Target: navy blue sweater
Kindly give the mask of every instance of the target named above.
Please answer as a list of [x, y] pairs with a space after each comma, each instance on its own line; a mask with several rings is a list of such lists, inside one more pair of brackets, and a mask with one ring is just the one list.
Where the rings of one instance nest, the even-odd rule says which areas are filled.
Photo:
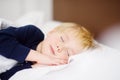
[[18, 63], [16, 66], [9, 70], [1, 74], [0, 75], [1, 80], [7, 80], [14, 74], [18, 71], [23, 69], [30, 68], [31, 68], [31, 62], [26, 62], [25, 59], [27, 56], [30, 50], [30, 49], [34, 49], [34, 51], [39, 43], [40, 42], [44, 39], [44, 35], [40, 29], [39, 30], [36, 26], [30, 25], [26, 25], [28, 26], [23, 26], [18, 28], [12, 27], [12, 26], [2, 30], [0, 30], [0, 55], [4, 55], [2, 56], [13, 59], [19, 62]]

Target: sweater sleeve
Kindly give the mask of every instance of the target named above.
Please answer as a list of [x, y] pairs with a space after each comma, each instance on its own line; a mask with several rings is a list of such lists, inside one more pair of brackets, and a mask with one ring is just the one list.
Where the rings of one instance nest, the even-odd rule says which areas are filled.
[[[0, 52], [2, 53], [1, 55], [5, 56], [5, 57], [13, 59], [18, 61], [19, 62], [24, 62], [26, 57], [27, 57], [27, 56], [29, 52], [32, 47], [32, 46], [37, 45], [40, 39], [43, 40], [43, 33], [42, 35], [42, 39], [41, 37], [36, 41], [37, 38], [35, 37], [36, 38], [31, 38], [32, 35], [33, 37], [37, 35], [36, 34], [41, 34], [40, 30], [39, 32], [38, 29], [35, 28], [33, 29], [34, 26], [29, 26], [31, 25], [27, 26], [26, 26], [18, 28], [10, 27], [6, 29], [2, 30], [0, 30]], [[37, 43], [31, 46], [32, 42], [33, 42]], [[37, 33], [36, 32], [37, 30]]]
[[30, 48], [26, 47], [18, 42], [15, 37], [14, 34], [15, 34], [13, 29], [12, 31], [8, 29], [6, 29], [6, 30], [0, 31], [0, 49], [1, 55], [5, 56], [5, 57], [13, 59], [18, 61], [19, 62], [23, 62], [25, 59], [30, 50]]
[[[28, 47], [34, 49], [36, 48], [34, 46], [38, 45], [44, 38], [44, 35], [42, 31], [35, 26], [33, 25], [28, 25], [17, 29], [16, 28], [16, 32], [17, 36], [16, 36], [19, 41], [19, 42]], [[34, 47], [35, 48], [33, 48], [33, 47]]]

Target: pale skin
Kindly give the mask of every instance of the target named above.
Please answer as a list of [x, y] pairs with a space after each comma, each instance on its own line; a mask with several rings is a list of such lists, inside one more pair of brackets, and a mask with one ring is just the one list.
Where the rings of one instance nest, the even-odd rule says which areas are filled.
[[76, 41], [76, 39], [73, 35], [72, 37], [72, 33], [69, 32], [68, 34], [68, 32], [62, 33], [55, 31], [57, 30], [54, 30], [50, 31], [47, 35], [47, 36], [43, 41], [39, 43], [37, 47], [37, 51], [31, 50], [30, 51], [26, 59], [28, 61], [34, 61], [37, 63], [31, 66], [34, 68], [35, 67], [39, 67], [41, 65], [48, 65], [46, 66], [51, 65], [49, 66], [56, 65], [66, 64], [68, 63], [68, 59], [71, 55], [75, 55], [76, 53], [80, 52], [80, 48], [81, 48]]

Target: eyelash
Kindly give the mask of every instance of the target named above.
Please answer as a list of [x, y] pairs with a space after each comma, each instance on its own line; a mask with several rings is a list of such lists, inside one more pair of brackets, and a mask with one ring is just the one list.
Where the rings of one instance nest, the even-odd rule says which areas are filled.
[[[64, 38], [63, 40], [62, 35], [60, 38], [62, 42], [64, 42]], [[67, 53], [69, 57], [70, 55], [67, 49]]]
[[67, 51], [68, 56], [70, 56], [69, 52]]
[[62, 35], [60, 38], [62, 42], [64, 42], [63, 37], [62, 39]]

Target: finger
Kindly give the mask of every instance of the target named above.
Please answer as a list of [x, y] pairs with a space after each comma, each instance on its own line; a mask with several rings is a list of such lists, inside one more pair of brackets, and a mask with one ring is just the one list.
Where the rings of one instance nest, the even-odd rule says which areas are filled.
[[60, 59], [64, 60], [68, 60], [69, 58], [70, 57], [65, 55], [63, 56], [64, 55], [61, 56], [59, 55], [54, 57]]
[[67, 64], [68, 62], [68, 60], [62, 60], [58, 59], [57, 61], [56, 59], [56, 64], [59, 64], [57, 65], [62, 64]]

